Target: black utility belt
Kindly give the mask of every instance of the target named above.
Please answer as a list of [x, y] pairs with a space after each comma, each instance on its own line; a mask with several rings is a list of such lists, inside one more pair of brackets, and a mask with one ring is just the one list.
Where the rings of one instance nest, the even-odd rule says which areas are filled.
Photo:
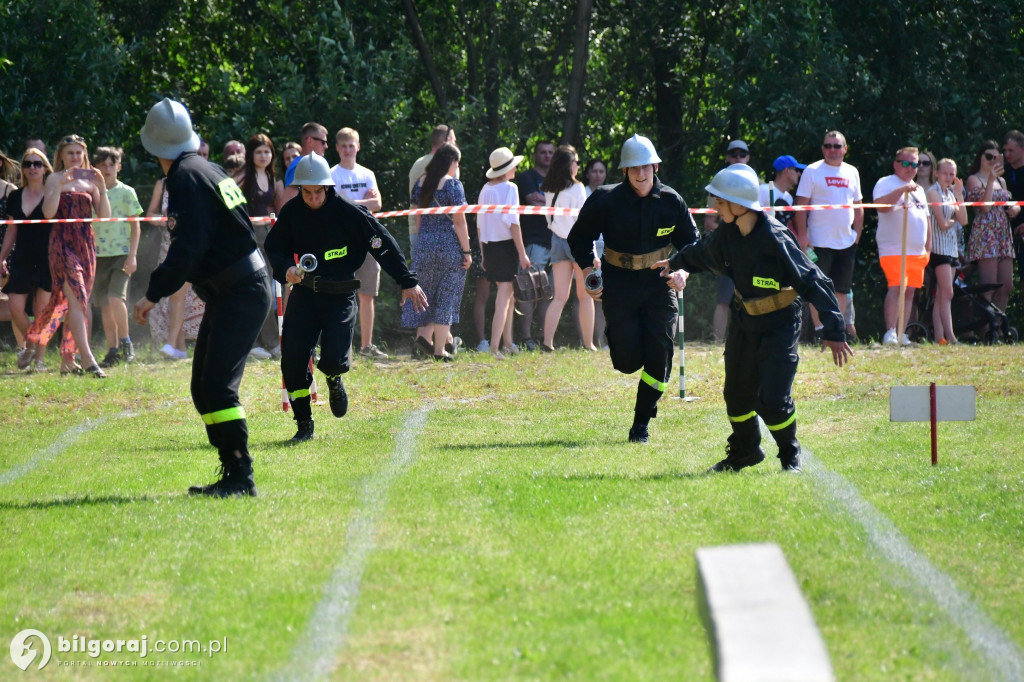
[[266, 267], [266, 263], [258, 249], [254, 250], [245, 257], [233, 263], [212, 276], [201, 282], [193, 283], [193, 288], [202, 300], [206, 301], [222, 293], [234, 284], [246, 277]]
[[359, 279], [341, 280], [333, 280], [318, 276], [310, 276], [308, 275], [303, 277], [296, 286], [302, 286], [311, 289], [317, 293], [335, 294], [338, 295], [351, 293], [357, 291], [361, 287], [361, 283]]

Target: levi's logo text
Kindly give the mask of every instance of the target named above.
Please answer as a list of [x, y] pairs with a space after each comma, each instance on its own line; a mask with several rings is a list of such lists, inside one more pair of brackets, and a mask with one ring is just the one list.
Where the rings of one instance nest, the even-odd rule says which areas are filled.
[[675, 225], [664, 228], [658, 229], [656, 235], [659, 237], [667, 235], [673, 232], [675, 228]]
[[240, 188], [232, 178], [226, 178], [217, 184], [217, 186], [223, 201], [228, 209], [233, 209], [238, 206], [246, 203], [245, 197]]
[[834, 187], [849, 188], [849, 179], [843, 177], [831, 176], [825, 176], [826, 186], [830, 187]]
[[778, 281], [770, 278], [753, 276], [753, 286], [761, 288], [771, 288], [769, 289], [781, 290]]
[[326, 252], [324, 256], [325, 260], [330, 260], [334, 259], [341, 258], [347, 255], [347, 247], [341, 247], [343, 248], [330, 250]]

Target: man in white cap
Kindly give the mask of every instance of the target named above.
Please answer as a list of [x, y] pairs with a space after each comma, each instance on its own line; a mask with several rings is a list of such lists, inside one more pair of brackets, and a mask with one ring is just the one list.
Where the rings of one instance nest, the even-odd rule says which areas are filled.
[[820, 310], [824, 328], [824, 345], [831, 349], [836, 366], [842, 366], [852, 353], [844, 335], [844, 325], [830, 280], [808, 259], [784, 226], [763, 212], [758, 196], [758, 178], [753, 169], [740, 163], [719, 171], [705, 190], [712, 195], [722, 223], [717, 230], [693, 244], [684, 246], [676, 255], [653, 266], [668, 276], [671, 288], [682, 288], [688, 272], [710, 271], [730, 276], [736, 288], [725, 345], [725, 383], [723, 393], [732, 430], [727, 442], [727, 457], [711, 467], [710, 472], [736, 471], [764, 460], [757, 417], [761, 417], [779, 448], [778, 458], [784, 471], [800, 472], [795, 410], [791, 390], [797, 367], [801, 306], [798, 296], [805, 297]]
[[[326, 375], [331, 409], [335, 417], [344, 417], [348, 408], [348, 397], [341, 376], [350, 370], [352, 338], [357, 307], [355, 293], [361, 287], [356, 275], [368, 257], [378, 263], [402, 288], [401, 305], [409, 298], [416, 310], [426, 309], [427, 300], [395, 239], [372, 215], [365, 206], [357, 205], [338, 195], [329, 165], [323, 157], [314, 152], [299, 158], [292, 184], [300, 189], [300, 195], [286, 203], [264, 243], [277, 281], [293, 285], [283, 323], [281, 368], [297, 427], [292, 443], [310, 441], [314, 435], [309, 388], [313, 379], [309, 362], [319, 338], [321, 348], [318, 368]], [[316, 266], [300, 269], [296, 264], [296, 256], [303, 258], [312, 254]]]
[[151, 108], [141, 133], [142, 144], [158, 161], [166, 176], [168, 199], [167, 221], [172, 240], [166, 258], [152, 273], [146, 295], [135, 304], [134, 319], [142, 325], [157, 301], [179, 290], [186, 281], [207, 304], [198, 334], [192, 368], [191, 394], [195, 406], [205, 423], [209, 442], [218, 449], [221, 463], [221, 478], [211, 485], [190, 487], [189, 493], [220, 497], [256, 494], [245, 413], [237, 395], [246, 360], [271, 305], [270, 279], [264, 261], [258, 250], [241, 189], [223, 170], [196, 154], [200, 143], [186, 108], [180, 103], [166, 98]]
[[651, 266], [667, 257], [674, 248], [680, 248], [697, 240], [696, 227], [685, 201], [675, 190], [661, 183], [656, 174], [661, 160], [649, 138], [635, 134], [622, 145], [620, 164], [625, 176], [625, 182], [600, 187], [588, 198], [568, 236], [570, 249], [585, 278], [594, 270], [593, 242], [603, 233], [605, 246], [602, 264], [603, 287], [587, 291], [593, 298], [602, 300], [606, 321], [606, 335], [613, 367], [626, 375], [641, 371], [634, 408], [634, 420], [629, 432], [629, 441], [645, 443], [649, 440], [648, 424], [657, 415], [657, 402], [666, 389], [672, 366], [678, 310], [677, 298]]

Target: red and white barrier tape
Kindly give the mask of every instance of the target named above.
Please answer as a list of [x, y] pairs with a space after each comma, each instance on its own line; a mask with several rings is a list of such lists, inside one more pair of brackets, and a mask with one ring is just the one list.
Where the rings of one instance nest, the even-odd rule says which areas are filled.
[[[392, 211], [375, 213], [374, 216], [379, 219], [417, 215], [462, 214], [505, 214], [567, 216], [577, 216], [580, 210], [575, 208], [494, 205], [461, 205]], [[0, 225], [9, 224], [21, 224], [136, 221], [141, 222], [165, 222], [166, 216], [138, 217], [115, 218], [0, 220]], [[893, 208], [900, 209], [902, 205], [862, 203], [860, 204], [776, 206], [775, 211], [809, 211], [843, 209], [866, 209]], [[991, 201], [987, 202], [940, 202], [924, 204], [928, 206], [956, 206], [981, 207], [1024, 206], [1024, 201]], [[274, 223], [276, 217], [260, 216], [249, 218], [253, 223]], [[691, 214], [716, 214], [715, 209], [705, 208], [689, 208]]]

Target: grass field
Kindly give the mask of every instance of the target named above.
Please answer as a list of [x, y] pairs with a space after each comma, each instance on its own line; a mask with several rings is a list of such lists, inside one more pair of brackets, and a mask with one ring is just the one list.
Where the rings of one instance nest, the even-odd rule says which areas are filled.
[[[766, 541], [780, 544], [814, 613], [839, 680], [1005, 680], [1024, 676], [1024, 464], [1021, 455], [1024, 371], [1020, 347], [883, 348], [860, 346], [851, 366], [837, 371], [823, 353], [805, 347], [794, 393], [802, 443], [809, 453], [803, 475], [782, 474], [771, 443], [765, 463], [736, 475], [705, 476], [704, 469], [721, 458], [728, 429], [721, 398], [721, 349], [687, 346], [688, 403], [665, 395], [646, 447], [626, 443], [637, 377], [616, 374], [604, 353], [522, 354], [502, 363], [468, 352], [451, 365], [402, 360], [373, 364], [360, 359], [346, 377], [352, 408], [342, 421], [316, 406], [317, 432], [314, 442], [288, 448], [295, 424], [280, 410], [280, 377], [274, 363], [250, 363], [243, 384], [259, 498], [209, 501], [184, 495], [188, 485], [214, 480], [216, 459], [187, 397], [189, 366], [152, 359], [114, 370], [108, 380], [19, 374], [11, 352], [0, 356], [3, 446], [0, 450], [0, 625], [0, 679], [162, 679], [170, 674], [208, 679], [465, 680], [513, 679], [714, 680], [714, 664], [698, 609], [694, 551], [701, 546]], [[889, 423], [888, 387], [929, 383], [977, 386], [978, 419], [939, 424], [939, 466], [929, 465], [929, 425]], [[89, 653], [58, 651], [58, 639], [129, 640], [220, 642], [217, 653]], [[42, 631], [54, 647], [46, 668], [21, 674], [5, 652], [15, 634], [27, 627]]]

